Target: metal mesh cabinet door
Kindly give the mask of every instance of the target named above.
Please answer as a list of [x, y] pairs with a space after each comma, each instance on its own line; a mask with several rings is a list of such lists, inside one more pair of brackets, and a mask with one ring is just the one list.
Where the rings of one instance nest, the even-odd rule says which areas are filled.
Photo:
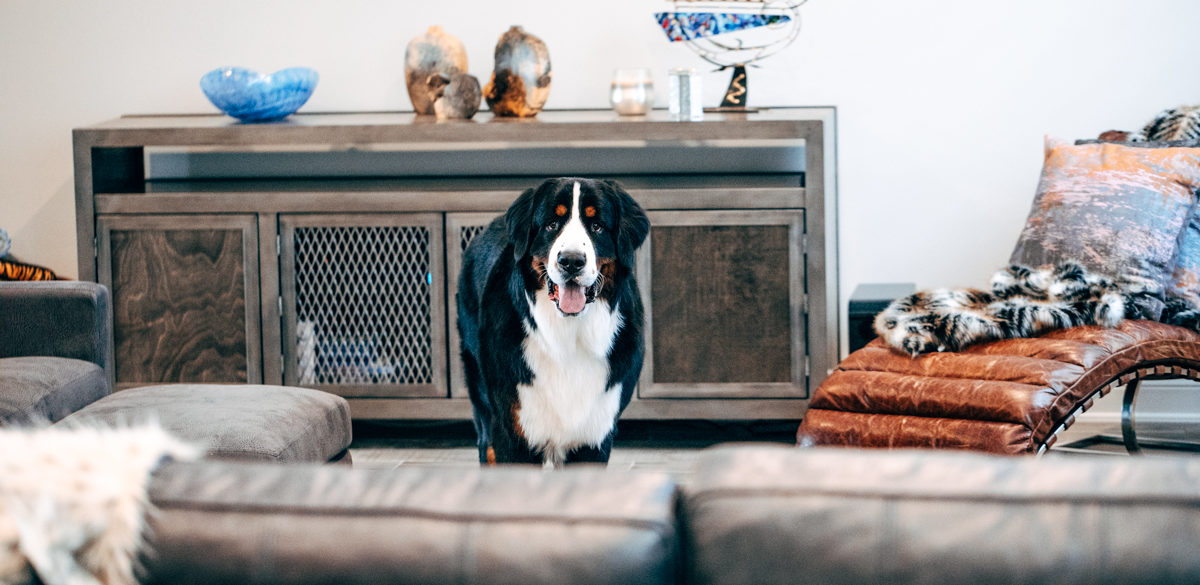
[[441, 214], [364, 214], [360, 215], [284, 215], [280, 219], [285, 384], [317, 388], [349, 397], [447, 397], [445, 340], [443, 236]]
[[483, 232], [491, 221], [503, 212], [499, 211], [493, 213], [457, 213], [447, 214], [446, 222], [447, 236], [447, 272], [449, 328], [450, 395], [455, 398], [465, 398], [469, 396], [463, 369], [457, 325], [457, 302], [456, 298], [458, 281], [461, 270], [463, 254], [473, 238]]
[[639, 398], [802, 398], [807, 397], [805, 283], [803, 240], [803, 210], [730, 211], [650, 212], [651, 233], [638, 255], [639, 284], [646, 307], [646, 355]]

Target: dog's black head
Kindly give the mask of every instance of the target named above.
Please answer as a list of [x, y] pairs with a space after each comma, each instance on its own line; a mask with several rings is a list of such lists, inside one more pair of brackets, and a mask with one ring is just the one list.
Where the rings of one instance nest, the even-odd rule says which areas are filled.
[[596, 297], [611, 299], [616, 287], [632, 270], [635, 252], [648, 234], [649, 222], [643, 210], [624, 189], [614, 182], [576, 178], [549, 179], [537, 187], [526, 191], [511, 205], [505, 216], [508, 233], [517, 262], [530, 276], [526, 286], [531, 292], [544, 287], [563, 315], [577, 315]]

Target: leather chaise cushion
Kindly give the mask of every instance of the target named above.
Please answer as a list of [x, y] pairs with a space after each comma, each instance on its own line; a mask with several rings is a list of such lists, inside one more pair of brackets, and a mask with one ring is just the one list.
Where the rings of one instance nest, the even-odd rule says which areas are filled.
[[1200, 333], [1151, 321], [1133, 320], [1110, 329], [1090, 325], [1058, 330], [1037, 338], [1003, 340], [971, 347], [961, 352], [933, 353], [914, 358], [895, 352], [878, 340], [846, 357], [816, 391], [797, 435], [802, 444], [878, 447], [931, 447], [971, 449], [1010, 454], [1035, 452], [1052, 440], [1052, 432], [1081, 404], [1118, 377], [1135, 369], [1158, 364], [1200, 369]]

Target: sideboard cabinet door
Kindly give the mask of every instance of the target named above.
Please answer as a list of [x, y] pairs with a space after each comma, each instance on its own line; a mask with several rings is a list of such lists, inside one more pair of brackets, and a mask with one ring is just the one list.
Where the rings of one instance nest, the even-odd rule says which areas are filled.
[[804, 299], [803, 210], [731, 211], [650, 212], [651, 232], [640, 253], [638, 272], [647, 316], [646, 325], [647, 354], [638, 398], [801, 398], [807, 396]]
[[284, 384], [324, 389], [347, 397], [447, 397], [445, 339], [443, 233], [442, 214], [280, 215], [281, 287], [283, 310]]
[[475, 213], [446, 213], [447, 288], [448, 333], [448, 346], [450, 370], [450, 394], [452, 398], [465, 398], [469, 397], [461, 354], [461, 340], [458, 334], [457, 289], [463, 262], [463, 257], [467, 247], [473, 239], [484, 231], [502, 211]]
[[98, 280], [110, 288], [113, 301], [116, 378], [118, 387], [163, 383], [262, 383], [259, 308], [257, 223], [254, 215], [124, 215], [97, 217], [97, 254]]

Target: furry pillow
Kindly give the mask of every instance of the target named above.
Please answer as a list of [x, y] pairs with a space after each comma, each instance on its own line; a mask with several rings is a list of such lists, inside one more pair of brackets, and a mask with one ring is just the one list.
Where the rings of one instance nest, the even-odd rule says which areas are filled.
[[142, 541], [146, 508], [146, 484], [152, 470], [165, 458], [188, 459], [198, 456], [198, 450], [173, 438], [156, 425], [133, 428], [117, 429], [80, 428], [0, 429], [0, 584], [18, 583], [132, 585], [137, 582], [134, 575], [135, 555]]
[[[1179, 235], [1193, 212], [1196, 190], [1200, 188], [1200, 151], [1187, 148], [1141, 148], [1122, 144], [1100, 143], [1074, 145], [1048, 137], [1042, 174], [1029, 217], [1009, 261], [1014, 264], [1036, 266], [1076, 259], [1091, 271], [1110, 275], [1119, 282], [1162, 297], [1174, 271]], [[1161, 301], [1149, 312], [1150, 318], [1159, 319], [1162, 309]]]

